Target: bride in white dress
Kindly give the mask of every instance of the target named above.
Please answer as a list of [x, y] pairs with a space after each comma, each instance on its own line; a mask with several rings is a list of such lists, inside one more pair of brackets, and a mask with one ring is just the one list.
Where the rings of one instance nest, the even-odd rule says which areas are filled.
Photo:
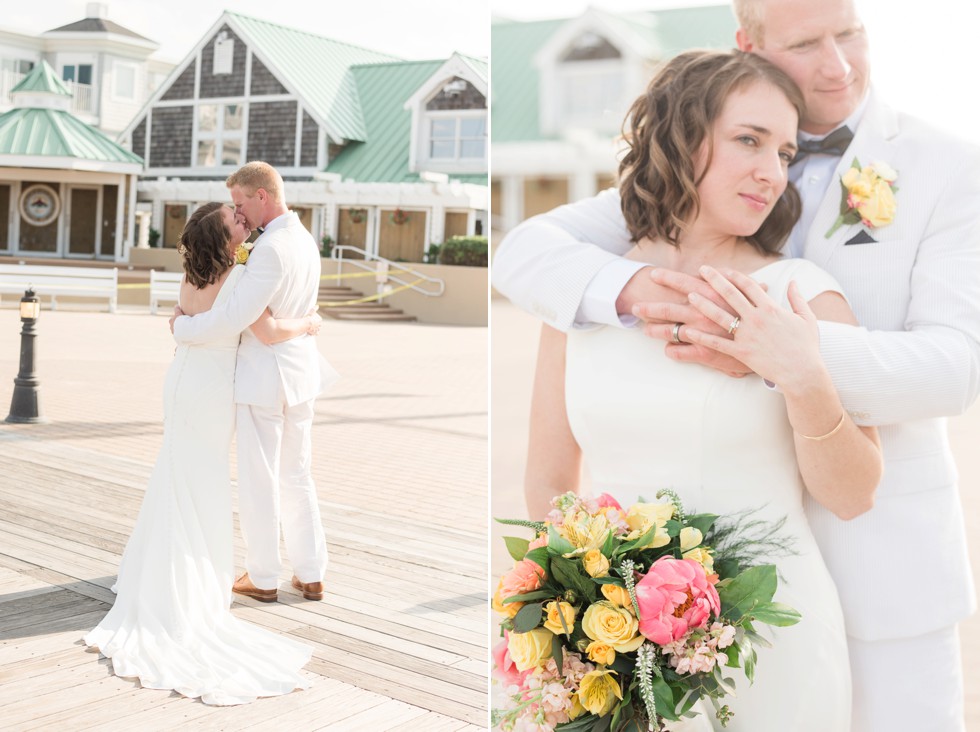
[[[882, 468], [876, 432], [855, 425], [842, 407], [818, 354], [816, 318], [855, 322], [835, 280], [806, 260], [780, 259], [777, 251], [799, 214], [799, 199], [787, 183], [788, 165], [795, 152], [801, 97], [789, 78], [754, 55], [691, 52], [669, 63], [631, 110], [627, 154], [620, 167], [623, 210], [637, 245], [629, 256], [654, 265], [705, 278], [718, 295], [712, 299], [694, 296], [690, 303], [704, 315], [700, 328], [666, 326], [674, 339], [713, 345], [740, 359], [757, 374], [737, 379], [707, 367], [671, 360], [660, 342], [635, 329], [605, 327], [564, 333], [543, 328], [533, 397], [526, 488], [530, 518], [543, 518], [554, 495], [579, 488], [582, 459], [587, 464], [594, 493], [608, 492], [625, 507], [666, 487], [675, 491], [688, 509], [725, 515], [753, 509], [755, 518], [786, 521], [783, 531], [793, 536], [795, 555], [772, 558], [782, 576], [775, 599], [795, 607], [803, 616], [798, 626], [772, 629], [773, 649], [760, 649], [754, 685], [736, 673], [737, 697], [724, 700], [734, 713], [729, 732], [848, 732], [851, 718], [850, 680], [844, 624], [836, 592], [805, 519], [803, 502], [816, 500], [846, 519], [870, 508]], [[710, 712], [670, 729], [722, 729]]]
[[[234, 617], [230, 611], [234, 573], [229, 454], [235, 421], [233, 391], [238, 336], [223, 342], [177, 348], [164, 384], [164, 439], [118, 573], [115, 603], [99, 625], [85, 636], [84, 642], [110, 658], [115, 675], [138, 678], [143, 687], [174, 690], [212, 705], [240, 704], [309, 687], [301, 669], [310, 659], [313, 648]], [[193, 213], [181, 237], [185, 276], [180, 295], [180, 308], [189, 315], [204, 311], [228, 298], [245, 269], [234, 263], [234, 251], [248, 236], [249, 230], [227, 205], [209, 202]], [[314, 314], [297, 320], [274, 320], [268, 312], [252, 327], [258, 337], [270, 343], [316, 333], [320, 318]]]

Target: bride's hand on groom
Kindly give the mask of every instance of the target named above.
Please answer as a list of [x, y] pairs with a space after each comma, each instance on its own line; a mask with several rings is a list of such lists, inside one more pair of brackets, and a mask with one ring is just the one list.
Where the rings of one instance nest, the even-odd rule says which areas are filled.
[[[733, 356], [701, 344], [693, 343], [685, 334], [690, 331], [710, 334], [720, 338], [730, 338], [724, 328], [703, 313], [690, 302], [689, 296], [693, 293], [723, 311], [729, 311], [730, 307], [719, 293], [704, 279], [657, 266], [647, 277], [635, 278], [630, 296], [638, 298], [632, 308], [632, 314], [644, 321], [644, 332], [650, 337], [667, 342], [665, 354], [676, 361], [696, 363], [713, 368], [733, 377], [741, 377], [753, 372], [751, 368]], [[734, 318], [734, 313], [730, 313], [728, 320]]]
[[314, 336], [319, 333], [323, 319], [317, 311], [319, 309], [314, 308], [306, 315], [310, 320], [310, 324], [307, 333]]
[[174, 332], [174, 324], [176, 319], [181, 316], [185, 314], [179, 306], [180, 305], [175, 305], [173, 314], [169, 320], [169, 324], [170, 330], [173, 335]]

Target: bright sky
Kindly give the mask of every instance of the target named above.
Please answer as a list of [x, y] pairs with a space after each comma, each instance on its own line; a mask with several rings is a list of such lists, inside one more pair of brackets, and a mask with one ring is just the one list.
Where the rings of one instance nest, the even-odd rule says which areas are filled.
[[[173, 62], [181, 61], [226, 9], [295, 28], [302, 28], [326, 37], [412, 59], [444, 59], [456, 51], [479, 57], [489, 56], [489, 32], [486, 0], [429, 0], [419, 3], [390, 0], [210, 0], [111, 0], [106, 2], [109, 19], [160, 44], [157, 56]], [[5, 2], [0, 28], [32, 33], [38, 33], [80, 20], [86, 16], [87, 0], [29, 0], [25, 2]]]
[[[978, 22], [980, 18], [980, 6], [975, 2], [964, 0], [920, 0], [906, 3], [893, 0], [857, 0], [857, 5], [869, 33], [873, 83], [885, 99], [895, 106], [959, 135], [980, 143], [980, 94], [976, 93], [979, 65], [976, 56]], [[549, 18], [573, 17], [591, 6], [616, 11], [645, 10], [711, 4], [710, 0], [543, 0], [489, 0], [493, 13], [503, 17], [526, 20]]]

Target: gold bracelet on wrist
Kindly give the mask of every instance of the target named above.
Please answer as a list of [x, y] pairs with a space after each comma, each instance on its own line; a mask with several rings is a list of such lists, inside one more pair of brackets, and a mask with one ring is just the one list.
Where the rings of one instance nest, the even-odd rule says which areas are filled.
[[844, 425], [847, 415], [846, 411], [844, 411], [837, 425], [830, 431], [824, 435], [816, 436], [810, 436], [797, 432], [795, 433], [801, 438], [812, 441], [822, 441], [828, 439], [837, 433]]

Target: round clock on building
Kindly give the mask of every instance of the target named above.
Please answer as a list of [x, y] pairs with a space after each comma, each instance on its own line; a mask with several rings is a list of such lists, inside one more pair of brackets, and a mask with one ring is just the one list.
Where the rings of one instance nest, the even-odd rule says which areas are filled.
[[60, 201], [57, 192], [48, 186], [39, 184], [31, 186], [24, 190], [20, 198], [20, 213], [25, 220], [35, 226], [46, 226], [56, 219], [60, 211]]

